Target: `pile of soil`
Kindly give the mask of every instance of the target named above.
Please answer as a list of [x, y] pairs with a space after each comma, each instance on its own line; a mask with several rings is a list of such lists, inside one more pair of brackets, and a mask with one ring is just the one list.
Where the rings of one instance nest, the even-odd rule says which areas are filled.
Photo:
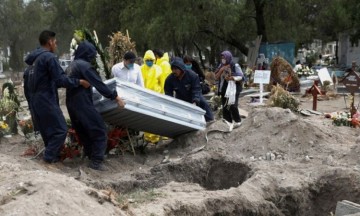
[[[219, 120], [208, 127], [206, 131], [193, 132], [157, 145], [149, 145], [144, 153], [137, 152], [135, 156], [130, 152], [123, 155], [109, 155], [105, 161], [110, 171], [100, 172], [87, 168], [88, 161], [77, 158], [53, 165], [46, 165], [41, 160], [21, 156], [28, 146], [25, 142], [25, 138], [18, 135], [8, 139], [3, 138], [0, 147], [0, 215], [166, 215], [315, 215], [328, 215], [335, 212], [336, 202], [345, 199], [360, 203], [359, 144], [358, 128], [333, 126], [331, 119], [325, 119], [323, 115], [303, 116], [286, 109], [267, 107], [254, 107], [247, 104], [248, 98], [241, 98], [240, 107], [246, 110], [249, 114], [240, 127], [228, 133], [226, 124]], [[318, 108], [323, 112], [343, 111], [344, 103], [342, 98], [336, 98], [330, 101], [319, 101]], [[306, 97], [302, 101], [301, 108], [310, 108], [313, 102]]]

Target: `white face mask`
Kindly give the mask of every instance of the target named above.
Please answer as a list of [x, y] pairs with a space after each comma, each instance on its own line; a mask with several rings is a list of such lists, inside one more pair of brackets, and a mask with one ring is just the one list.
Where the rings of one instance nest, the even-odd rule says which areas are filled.
[[226, 64], [226, 60], [224, 59], [222, 59], [221, 62], [224, 66]]

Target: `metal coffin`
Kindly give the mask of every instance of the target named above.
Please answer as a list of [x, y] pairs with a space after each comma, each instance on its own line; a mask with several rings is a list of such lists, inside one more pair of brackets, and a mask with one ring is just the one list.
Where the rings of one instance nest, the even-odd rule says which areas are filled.
[[115, 89], [120, 97], [125, 100], [126, 104], [124, 109], [118, 108], [117, 103], [106, 98], [99, 94], [96, 89], [93, 89], [93, 101], [96, 109], [102, 116], [105, 122], [110, 124], [122, 126], [141, 131], [148, 132], [172, 138], [185, 133], [197, 130], [204, 130], [206, 126], [204, 115], [205, 111], [198, 107], [184, 101], [179, 100], [175, 98], [160, 94], [131, 83], [125, 82], [115, 78], [105, 81], [105, 84], [111, 89]]

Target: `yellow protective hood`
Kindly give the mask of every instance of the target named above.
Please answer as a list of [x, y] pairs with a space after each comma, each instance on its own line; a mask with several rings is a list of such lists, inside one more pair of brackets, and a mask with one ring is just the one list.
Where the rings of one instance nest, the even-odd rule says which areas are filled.
[[156, 57], [155, 59], [155, 55], [152, 50], [147, 50], [149, 51], [146, 51], [143, 59], [144, 61], [148, 60], [152, 60], [155, 61]]
[[167, 52], [162, 55], [164, 56], [156, 60], [156, 64], [160, 66], [162, 66], [160, 65], [164, 62], [169, 62], [169, 56]]

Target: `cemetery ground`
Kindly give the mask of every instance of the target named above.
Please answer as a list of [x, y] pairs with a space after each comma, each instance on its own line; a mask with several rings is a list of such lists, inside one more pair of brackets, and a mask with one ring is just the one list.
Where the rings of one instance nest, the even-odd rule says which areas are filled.
[[[21, 156], [30, 144], [25, 142], [25, 138], [19, 135], [1, 139], [0, 150], [0, 215], [142, 215], [146, 216], [165, 215], [299, 215], [330, 215], [335, 212], [336, 202], [344, 199], [359, 203], [360, 199], [359, 128], [332, 125], [332, 120], [320, 115], [305, 116], [286, 109], [262, 106], [258, 107], [250, 105], [248, 96], [240, 99], [240, 107], [248, 113], [241, 126], [228, 133], [220, 131], [226, 130], [226, 125], [219, 119], [205, 130], [183, 135], [156, 145], [149, 145], [144, 153], [137, 152], [135, 156], [130, 152], [108, 156], [105, 162], [110, 171], [100, 172], [87, 168], [88, 161], [77, 158], [50, 165], [28, 156]], [[323, 113], [347, 110], [348, 104], [341, 95], [318, 101], [318, 111]], [[300, 108], [311, 109], [313, 98], [297, 96], [301, 103]], [[355, 105], [360, 101], [360, 95], [355, 96]]]

